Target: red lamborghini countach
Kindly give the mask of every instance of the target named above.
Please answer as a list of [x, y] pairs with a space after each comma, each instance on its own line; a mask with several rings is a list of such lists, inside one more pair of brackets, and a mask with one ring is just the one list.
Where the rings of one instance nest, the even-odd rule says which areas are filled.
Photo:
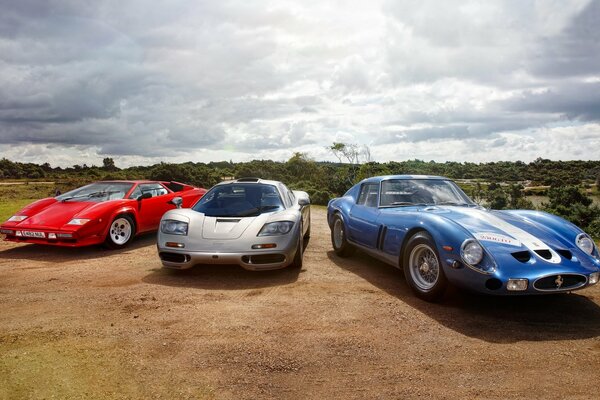
[[99, 181], [68, 192], [53, 198], [47, 198], [36, 201], [19, 211], [0, 226], [0, 233], [4, 234], [7, 241], [74, 247], [86, 246], [103, 243], [109, 248], [121, 248], [127, 245], [136, 234], [157, 230], [162, 215], [167, 211], [176, 207], [171, 201], [175, 196], [183, 198], [183, 207], [191, 207], [207, 190], [176, 182], [146, 181]]

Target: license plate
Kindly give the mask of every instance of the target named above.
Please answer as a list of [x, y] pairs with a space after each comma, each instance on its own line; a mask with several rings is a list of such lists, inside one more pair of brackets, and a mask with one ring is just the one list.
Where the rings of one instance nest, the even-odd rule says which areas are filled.
[[41, 238], [45, 238], [46, 237], [44, 232], [32, 231], [23, 231], [21, 232], [23, 237]]

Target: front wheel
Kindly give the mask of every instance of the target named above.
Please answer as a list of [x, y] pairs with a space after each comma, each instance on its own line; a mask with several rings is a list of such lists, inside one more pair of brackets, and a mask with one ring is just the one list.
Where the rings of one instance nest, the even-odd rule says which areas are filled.
[[356, 248], [351, 244], [347, 241], [345, 225], [340, 215], [336, 214], [334, 217], [334, 220], [331, 231], [331, 237], [332, 245], [336, 254], [341, 257], [346, 257], [350, 256], [355, 252]]
[[444, 294], [447, 286], [447, 282], [440, 259], [437, 253], [435, 244], [431, 236], [425, 232], [418, 232], [409, 239], [404, 256], [403, 264], [404, 274], [407, 282], [416, 296], [430, 302], [438, 301]]
[[122, 215], [116, 217], [111, 223], [105, 242], [106, 247], [113, 249], [119, 249], [125, 247], [132, 239], [134, 235], [134, 223], [131, 217], [127, 215]]
[[302, 230], [301, 228], [298, 234], [298, 240], [297, 249], [293, 260], [290, 267], [294, 268], [301, 269], [303, 265], [303, 258], [304, 242], [302, 234]]

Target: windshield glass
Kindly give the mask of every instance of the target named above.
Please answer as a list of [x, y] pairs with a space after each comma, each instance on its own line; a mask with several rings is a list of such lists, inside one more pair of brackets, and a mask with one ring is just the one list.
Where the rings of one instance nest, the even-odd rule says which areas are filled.
[[264, 184], [235, 183], [215, 186], [201, 198], [199, 202], [193, 207], [194, 210], [205, 214], [208, 216], [223, 217], [235, 217], [256, 216], [264, 213], [277, 211], [285, 209], [279, 194], [275, 186]]
[[123, 199], [132, 187], [133, 183], [119, 182], [96, 182], [68, 192], [56, 197], [57, 201], [78, 201], [101, 202], [109, 200]]
[[380, 207], [392, 207], [416, 205], [461, 205], [470, 206], [475, 204], [454, 182], [440, 179], [406, 179], [402, 180], [382, 181]]

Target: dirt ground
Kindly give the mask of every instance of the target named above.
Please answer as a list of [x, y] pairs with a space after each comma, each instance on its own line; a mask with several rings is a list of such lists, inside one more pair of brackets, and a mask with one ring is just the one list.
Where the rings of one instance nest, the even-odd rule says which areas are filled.
[[401, 272], [360, 253], [349, 259], [340, 259], [332, 252], [323, 208], [313, 208], [312, 233], [301, 271], [289, 269], [256, 273], [236, 267], [204, 266], [188, 271], [163, 270], [156, 253], [154, 234], [140, 237], [124, 251], [110, 251], [100, 248], [70, 249], [0, 243], [0, 399], [332, 399], [490, 398], [597, 399], [600, 364], [600, 285], [572, 294], [527, 298], [484, 297], [451, 290], [441, 304], [428, 304], [411, 295]]

